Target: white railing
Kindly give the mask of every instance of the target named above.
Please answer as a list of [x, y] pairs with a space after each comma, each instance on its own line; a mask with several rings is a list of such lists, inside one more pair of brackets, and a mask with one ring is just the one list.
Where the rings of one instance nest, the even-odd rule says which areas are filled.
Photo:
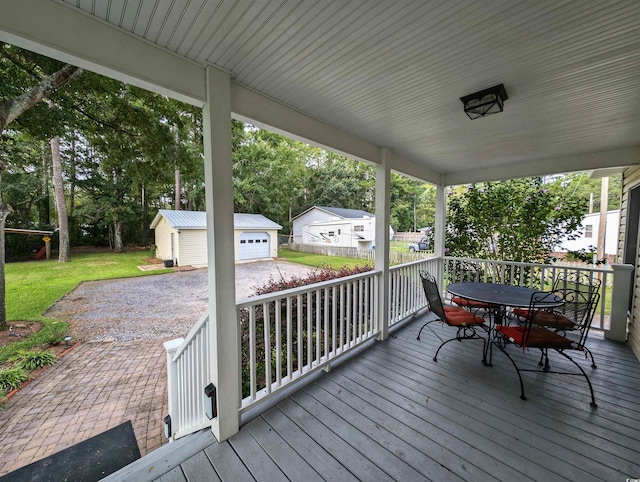
[[209, 371], [210, 363], [209, 316], [206, 312], [190, 332], [185, 341], [180, 339], [165, 343], [167, 351], [168, 395], [169, 413], [171, 417], [172, 438], [176, 439], [211, 425], [210, 421], [205, 417], [204, 398], [204, 388], [210, 381]]
[[332, 360], [378, 334], [377, 297], [379, 271], [371, 271], [338, 279], [255, 297], [237, 304], [241, 332], [242, 378], [242, 406], [240, 412], [245, 412], [258, 402], [271, 396], [289, 384], [311, 373], [328, 366]]
[[[611, 287], [613, 286], [614, 270], [609, 268], [590, 268], [583, 266], [571, 266], [531, 263], [450, 257], [444, 256], [444, 271], [443, 290], [450, 283], [458, 281], [481, 281], [517, 285], [540, 289], [550, 288], [558, 276], [574, 273], [578, 275], [582, 273], [592, 279], [599, 279], [601, 283], [601, 298], [595, 315], [593, 319], [592, 328], [601, 330], [609, 328], [611, 299]], [[468, 269], [469, 263], [476, 268], [476, 279], [468, 279], [469, 273]]]
[[411, 315], [426, 307], [427, 303], [424, 293], [420, 276], [419, 275], [420, 271], [427, 271], [436, 277], [441, 259], [434, 257], [431, 258], [404, 264], [390, 268], [389, 301], [389, 327]]
[[[319, 370], [330, 368], [331, 361], [379, 335], [382, 321], [378, 315], [379, 271], [369, 272], [247, 299], [236, 304], [241, 354], [241, 378], [238, 389], [242, 390], [241, 415], [253, 409], [260, 410], [260, 404]], [[389, 271], [389, 303], [388, 322], [391, 327], [427, 306], [419, 274], [424, 270], [436, 276], [443, 272], [442, 290], [450, 282], [459, 280], [467, 262], [478, 267], [476, 281], [508, 283], [532, 287], [550, 287], [560, 274], [583, 273], [602, 280], [601, 300], [593, 325], [597, 329], [608, 328], [614, 270], [449, 257], [441, 258], [434, 257], [392, 267]], [[209, 317], [205, 314], [184, 340], [167, 341], [169, 407], [172, 423], [173, 439], [211, 425], [205, 415], [203, 389], [210, 381]]]

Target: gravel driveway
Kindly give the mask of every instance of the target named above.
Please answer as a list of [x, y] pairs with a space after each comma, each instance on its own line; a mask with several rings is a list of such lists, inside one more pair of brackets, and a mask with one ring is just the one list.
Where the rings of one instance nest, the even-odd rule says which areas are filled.
[[[186, 336], [191, 328], [206, 310], [208, 300], [207, 269], [201, 269], [151, 276], [113, 280], [85, 282], [58, 301], [47, 311], [46, 315], [67, 321], [70, 327], [69, 332], [74, 338], [85, 341], [96, 341], [165, 340]], [[279, 260], [236, 265], [236, 295], [238, 300], [253, 295], [255, 287], [263, 285], [272, 277], [276, 279], [306, 276], [313, 268]]]

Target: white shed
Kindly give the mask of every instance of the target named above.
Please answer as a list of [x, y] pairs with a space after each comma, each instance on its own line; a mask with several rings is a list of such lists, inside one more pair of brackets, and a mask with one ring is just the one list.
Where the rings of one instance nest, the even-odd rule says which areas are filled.
[[[207, 267], [206, 212], [187, 211], [159, 210], [150, 226], [155, 232], [156, 257], [163, 260], [173, 260], [175, 265], [184, 266]], [[277, 233], [283, 227], [260, 214], [234, 213], [235, 261], [241, 261], [272, 258], [277, 256], [278, 240]]]
[[[331, 245], [339, 247], [349, 247], [361, 249], [368, 249], [374, 246], [375, 238], [375, 215], [362, 210], [315, 206], [293, 218], [293, 242], [298, 244], [315, 245]], [[390, 240], [393, 236], [393, 230], [390, 226]]]

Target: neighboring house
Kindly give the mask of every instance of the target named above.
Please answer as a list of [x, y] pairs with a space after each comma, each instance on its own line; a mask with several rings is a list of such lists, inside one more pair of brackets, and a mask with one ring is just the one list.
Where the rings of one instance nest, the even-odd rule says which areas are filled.
[[[156, 257], [163, 260], [172, 260], [175, 265], [184, 266], [207, 267], [207, 245], [206, 212], [160, 210], [149, 227], [155, 231]], [[242, 214], [234, 213], [235, 262], [239, 261], [272, 258], [277, 256], [277, 233], [283, 227], [260, 214]]]
[[[374, 246], [375, 238], [375, 215], [362, 210], [318, 206], [314, 206], [293, 218], [293, 242], [297, 244], [314, 245], [330, 245], [338, 247], [349, 247], [361, 249], [369, 249]], [[393, 230], [390, 226], [390, 240], [393, 235]]]
[[[586, 251], [595, 250], [598, 242], [600, 213], [592, 213], [584, 216], [581, 225], [581, 235], [577, 239], [564, 241], [559, 249], [560, 252], [569, 251], [579, 251], [584, 249]], [[610, 255], [616, 255], [618, 251], [618, 238], [620, 210], [612, 210], [607, 212], [605, 243], [605, 254]]]

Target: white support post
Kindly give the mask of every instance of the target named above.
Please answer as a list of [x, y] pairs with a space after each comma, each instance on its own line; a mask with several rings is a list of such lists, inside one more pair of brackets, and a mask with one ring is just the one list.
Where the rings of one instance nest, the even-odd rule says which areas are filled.
[[[614, 277], [612, 291], [610, 322], [610, 329], [605, 331], [605, 337], [610, 340], [623, 342], [627, 342], [627, 322], [628, 314], [632, 292], [634, 267], [628, 264], [614, 264], [611, 266], [614, 271]], [[607, 286], [604, 286], [600, 289], [605, 290]]]
[[378, 313], [379, 331], [378, 340], [384, 340], [388, 337], [389, 319], [389, 241], [390, 233], [389, 229], [390, 223], [390, 169], [391, 151], [383, 147], [381, 154], [382, 163], [376, 166], [375, 214], [376, 218], [375, 229], [375, 269], [383, 272], [378, 281]]
[[[179, 396], [178, 391], [176, 366], [173, 362], [173, 357], [185, 339], [179, 338], [162, 343], [166, 351], [167, 359], [167, 382], [168, 404], [168, 415], [170, 415], [172, 419], [177, 416], [176, 411], [177, 401]], [[173, 441], [172, 433], [168, 441]]]
[[434, 255], [441, 260], [438, 264], [438, 272], [435, 278], [438, 280], [441, 287], [443, 286], [443, 274], [444, 262], [443, 258], [445, 253], [446, 221], [446, 187], [442, 184], [436, 187], [435, 225], [434, 228]]
[[[217, 393], [217, 415], [212, 422], [212, 430], [218, 441], [224, 441], [239, 431], [240, 383], [240, 362], [239, 339], [235, 299], [234, 234], [233, 203], [230, 75], [210, 66], [206, 69], [207, 101], [203, 108], [206, 202], [208, 269], [210, 336], [211, 357], [209, 372]], [[204, 385], [202, 391], [204, 397]]]

